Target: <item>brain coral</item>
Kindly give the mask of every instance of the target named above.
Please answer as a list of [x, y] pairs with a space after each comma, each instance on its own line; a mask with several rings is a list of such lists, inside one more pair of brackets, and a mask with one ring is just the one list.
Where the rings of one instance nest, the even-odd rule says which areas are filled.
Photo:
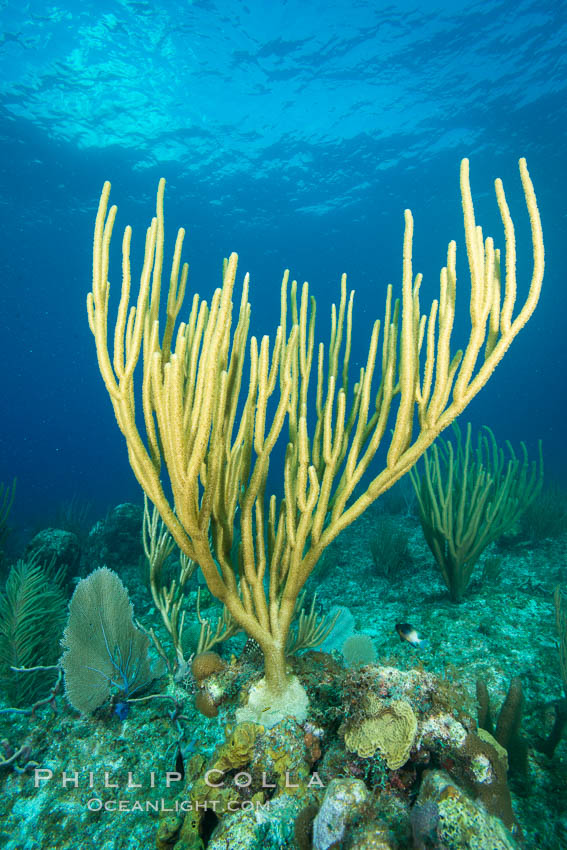
[[410, 704], [403, 700], [383, 701], [373, 695], [369, 695], [366, 700], [366, 717], [349, 727], [345, 734], [345, 743], [348, 749], [363, 758], [369, 758], [377, 751], [382, 755], [390, 769], [397, 769], [407, 762], [417, 731], [417, 719]]

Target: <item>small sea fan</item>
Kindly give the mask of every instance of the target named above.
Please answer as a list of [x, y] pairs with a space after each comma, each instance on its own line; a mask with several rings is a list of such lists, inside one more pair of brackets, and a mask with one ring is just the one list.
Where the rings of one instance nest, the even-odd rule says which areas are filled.
[[362, 633], [355, 633], [346, 639], [343, 645], [342, 650], [343, 655], [349, 667], [361, 667], [373, 663], [376, 659], [376, 650], [372, 640], [369, 635]]
[[149, 638], [133, 624], [133, 609], [126, 589], [117, 574], [104, 567], [95, 571], [77, 585], [69, 607], [69, 618], [62, 643], [66, 651], [62, 657], [67, 697], [72, 706], [83, 713], [91, 713], [108, 699], [112, 691], [116, 691], [126, 700], [147, 685], [152, 679], [147, 653]]

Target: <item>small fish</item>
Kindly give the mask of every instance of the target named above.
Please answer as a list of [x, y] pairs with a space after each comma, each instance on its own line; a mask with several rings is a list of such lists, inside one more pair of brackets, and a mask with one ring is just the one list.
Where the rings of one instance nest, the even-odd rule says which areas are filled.
[[415, 648], [423, 644], [427, 644], [427, 639], [419, 636], [419, 635], [415, 628], [410, 623], [397, 623], [395, 628], [401, 640], [406, 641]]
[[175, 771], [180, 775], [183, 780], [185, 775], [184, 761], [183, 754], [180, 747], [178, 746], [177, 754], [176, 756]]
[[120, 701], [115, 704], [114, 712], [122, 722], [125, 720], [129, 713], [130, 708], [129, 704], [125, 701]]

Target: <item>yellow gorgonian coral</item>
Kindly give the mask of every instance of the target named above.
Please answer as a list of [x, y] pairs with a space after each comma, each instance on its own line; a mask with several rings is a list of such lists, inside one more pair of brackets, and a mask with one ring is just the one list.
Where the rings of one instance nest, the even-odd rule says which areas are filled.
[[[306, 282], [300, 288], [285, 270], [271, 336], [250, 336], [249, 276], [244, 278], [240, 297], [234, 293], [238, 256], [233, 252], [223, 265], [223, 276], [207, 302], [188, 290], [188, 265], [182, 262], [183, 228], [178, 231], [171, 264], [165, 275], [164, 179], [159, 182], [154, 216], [147, 232], [138, 288], [132, 287], [131, 228], [126, 226], [122, 242], [122, 287], [115, 317], [110, 309], [111, 239], [118, 209], [109, 205], [110, 183], [104, 183], [95, 224], [92, 291], [87, 296], [88, 323], [95, 339], [98, 362], [136, 478], [184, 556], [197, 562], [210, 592], [263, 651], [265, 677], [250, 691], [247, 718], [273, 727], [288, 715], [303, 723], [309, 710], [306, 690], [287, 665], [286, 643], [301, 591], [327, 547], [373, 503], [409, 471], [443, 430], [455, 420], [483, 387], [538, 304], [544, 269], [544, 248], [537, 202], [525, 160], [520, 160], [520, 173], [532, 231], [533, 268], [530, 287], [517, 312], [516, 235], [501, 180], [494, 184], [507, 247], [502, 253], [476, 222], [469, 178], [469, 162], [462, 160], [460, 183], [470, 283], [470, 332], [461, 349], [453, 339], [453, 327], [458, 325], [456, 243], [451, 240], [440, 276], [439, 295], [423, 313], [420, 302], [422, 277], [412, 266], [413, 216], [405, 210], [401, 291], [397, 299], [391, 285], [385, 288], [383, 318], [374, 322], [362, 364], [350, 364], [352, 336], [359, 333], [353, 318], [354, 292], [347, 292], [346, 274], [341, 276], [339, 304], [332, 306], [329, 336], [317, 338], [315, 301]], [[270, 462], [282, 454], [278, 483]], [[168, 606], [155, 590], [163, 617]], [[466, 308], [459, 281], [459, 307]]]

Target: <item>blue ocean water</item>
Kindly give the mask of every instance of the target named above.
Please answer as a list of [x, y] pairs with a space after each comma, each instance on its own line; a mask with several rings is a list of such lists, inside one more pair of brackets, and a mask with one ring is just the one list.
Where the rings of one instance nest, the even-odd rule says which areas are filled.
[[[525, 441], [532, 450], [541, 437], [549, 476], [566, 483], [567, 459], [564, 425], [567, 410], [565, 333], [567, 72], [567, 10], [564, 3], [540, 0], [464, 3], [436, 0], [393, 2], [163, 2], [30, 2], [0, 6], [0, 150], [2, 249], [0, 481], [19, 480], [12, 518], [21, 529], [44, 525], [58, 503], [74, 496], [90, 500], [98, 509], [140, 497], [98, 368], [84, 303], [90, 285], [93, 224], [103, 180], [112, 180], [112, 201], [119, 205], [117, 229], [134, 226], [133, 257], [140, 259], [160, 175], [166, 177], [166, 239], [171, 251], [177, 227], [185, 226], [190, 289], [207, 298], [220, 280], [222, 258], [237, 250], [242, 273], [251, 272], [252, 332], [273, 334], [279, 311], [279, 286], [284, 268], [309, 283], [318, 301], [318, 334], [327, 339], [329, 310], [343, 271], [356, 292], [353, 371], [365, 360], [372, 320], [382, 315], [386, 283], [400, 284], [404, 207], [412, 208], [415, 221], [414, 266], [424, 273], [422, 304], [435, 297], [450, 238], [460, 244], [456, 342], [467, 343], [468, 291], [458, 180], [460, 158], [469, 157], [478, 221], [504, 245], [493, 188], [494, 177], [503, 178], [518, 234], [519, 302], [532, 276], [529, 225], [517, 168], [518, 157], [527, 157], [543, 221], [547, 266], [542, 297], [536, 312], [465, 416], [476, 425], [490, 424], [500, 440]], [[121, 279], [118, 234], [111, 280], [115, 292]]]

